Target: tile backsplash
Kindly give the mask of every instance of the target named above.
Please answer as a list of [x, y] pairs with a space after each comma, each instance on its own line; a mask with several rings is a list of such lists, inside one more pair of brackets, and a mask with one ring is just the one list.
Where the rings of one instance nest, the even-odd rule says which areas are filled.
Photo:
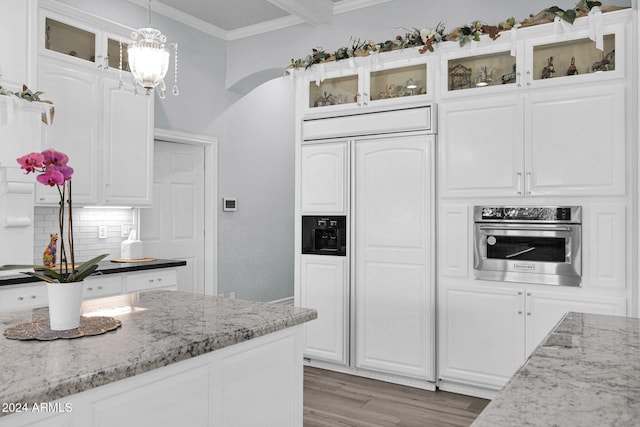
[[[135, 209], [91, 208], [74, 208], [73, 215], [75, 254], [76, 262], [82, 262], [104, 253], [109, 253], [108, 259], [119, 258], [121, 242], [127, 238], [121, 236], [122, 225], [134, 224], [135, 216]], [[42, 264], [42, 255], [50, 240], [50, 234], [58, 232], [58, 207], [36, 207], [34, 218], [34, 264]], [[99, 226], [106, 226], [107, 232], [107, 238], [98, 239]]]

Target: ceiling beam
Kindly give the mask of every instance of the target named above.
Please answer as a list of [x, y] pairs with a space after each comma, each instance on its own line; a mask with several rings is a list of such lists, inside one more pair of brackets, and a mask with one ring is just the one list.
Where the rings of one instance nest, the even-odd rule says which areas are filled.
[[330, 0], [267, 0], [271, 3], [289, 13], [302, 19], [308, 23], [314, 25], [329, 24], [332, 20], [334, 9], [334, 3]]

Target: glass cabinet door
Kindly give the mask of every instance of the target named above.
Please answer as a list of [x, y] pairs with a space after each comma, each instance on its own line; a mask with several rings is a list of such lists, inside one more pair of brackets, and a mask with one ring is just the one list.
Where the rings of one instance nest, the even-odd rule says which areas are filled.
[[615, 60], [615, 50], [616, 38], [615, 34], [604, 35], [603, 51], [597, 50], [595, 42], [587, 38], [533, 46], [533, 80], [540, 80], [564, 76], [574, 76], [583, 74], [615, 71], [616, 67]]
[[359, 81], [359, 74], [345, 76], [325, 79], [317, 84], [315, 80], [309, 81], [308, 86], [309, 87], [308, 106], [311, 109], [316, 108], [342, 105], [349, 104], [355, 104], [360, 102]]
[[503, 51], [487, 54], [467, 57], [447, 59], [447, 91], [454, 91], [492, 86], [510, 85], [517, 83], [516, 58], [512, 56], [509, 51]]
[[122, 52], [122, 71], [130, 71], [128, 59], [128, 46], [124, 40], [115, 40], [111, 38], [108, 38], [107, 45], [107, 49], [108, 67], [114, 69], [120, 69], [120, 55]]
[[96, 34], [47, 17], [45, 21], [46, 30], [45, 31], [45, 49], [53, 51], [73, 57], [92, 62], [96, 62]]
[[427, 94], [428, 90], [427, 85], [427, 67], [424, 63], [411, 66], [373, 71], [369, 73], [369, 98], [372, 102], [404, 97], [423, 95]]

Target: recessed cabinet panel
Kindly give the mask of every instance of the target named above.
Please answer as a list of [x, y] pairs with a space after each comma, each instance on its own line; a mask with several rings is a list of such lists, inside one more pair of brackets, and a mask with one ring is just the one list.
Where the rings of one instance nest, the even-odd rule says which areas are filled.
[[524, 360], [524, 328], [525, 324], [523, 292], [515, 289], [499, 288], [465, 288], [445, 287], [442, 291], [440, 313], [441, 339], [439, 343], [440, 365], [439, 375], [442, 379], [480, 384], [496, 388], [502, 387]]
[[434, 380], [432, 339], [434, 325], [432, 296], [433, 288], [432, 268], [433, 254], [432, 205], [431, 207], [434, 136], [394, 137], [355, 141], [355, 185], [355, 257], [356, 367], [427, 380]]
[[[34, 46], [32, 46], [30, 33], [35, 25], [35, 10], [36, 0], [20, 0], [16, 1], [3, 1], [0, 16], [0, 26], [4, 35], [0, 39], [0, 50], [2, 57], [0, 71], [0, 85], [13, 91], [21, 90], [22, 84], [33, 85], [34, 76], [31, 72], [35, 67], [33, 52]], [[3, 102], [0, 100], [0, 111], [4, 109]]]
[[520, 97], [496, 97], [480, 101], [463, 101], [441, 105], [439, 109], [440, 121], [440, 141], [439, 156], [441, 196], [446, 197], [514, 196], [521, 194], [523, 182], [523, 109]]
[[347, 364], [348, 320], [348, 310], [349, 292], [345, 257], [303, 255], [301, 265], [301, 306], [318, 310], [319, 316], [315, 321], [305, 324], [305, 356], [315, 359], [328, 361], [343, 364]]
[[347, 146], [345, 141], [337, 143], [326, 143], [301, 146], [301, 209], [303, 214], [312, 213], [328, 214], [333, 213], [346, 213], [347, 159]]
[[627, 222], [626, 207], [622, 205], [597, 205], [591, 206], [588, 212], [588, 221], [583, 229], [584, 239], [586, 243], [584, 253], [585, 260], [583, 264], [587, 281], [583, 286], [590, 288], [601, 288], [613, 290], [624, 290], [627, 286], [626, 274], [627, 258]]
[[105, 166], [104, 181], [105, 204], [132, 206], [150, 206], [152, 198], [153, 146], [153, 108], [152, 103], [153, 97], [145, 95], [136, 95], [129, 85], [120, 90], [118, 81], [104, 79], [103, 84], [104, 107], [103, 120], [103, 135], [105, 146]]
[[526, 123], [527, 194], [536, 195], [625, 195], [625, 189], [626, 140], [625, 127], [625, 91], [623, 86], [609, 86], [604, 86], [585, 88], [578, 91], [549, 92], [532, 94], [526, 101], [527, 118]]
[[438, 224], [438, 231], [439, 235], [438, 244], [438, 255], [440, 276], [467, 278], [470, 264], [469, 235], [469, 231], [470, 223], [467, 205], [441, 205]]
[[45, 39], [45, 49], [57, 52], [84, 60], [91, 62], [95, 62], [96, 58], [96, 34], [92, 32], [47, 17], [45, 20], [46, 29], [44, 33]]
[[[39, 61], [38, 74], [39, 87], [46, 88], [46, 95], [55, 101], [56, 110], [53, 124], [47, 127], [44, 149], [51, 148], [64, 152], [69, 156], [69, 165], [74, 168], [73, 183], [73, 204], [97, 204], [101, 195], [98, 184], [102, 170], [99, 161], [101, 150], [98, 128], [99, 80], [96, 75], [84, 69], [80, 70], [66, 63], [47, 59]], [[59, 204], [60, 197], [56, 188], [36, 185], [36, 204]]]

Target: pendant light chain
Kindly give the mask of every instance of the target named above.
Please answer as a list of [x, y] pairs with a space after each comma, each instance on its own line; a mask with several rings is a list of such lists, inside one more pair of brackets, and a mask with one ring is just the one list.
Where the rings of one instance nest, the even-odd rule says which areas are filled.
[[172, 89], [172, 92], [174, 96], [178, 96], [179, 94], [178, 81], [178, 45], [177, 43], [173, 43], [174, 51], [174, 85]]

